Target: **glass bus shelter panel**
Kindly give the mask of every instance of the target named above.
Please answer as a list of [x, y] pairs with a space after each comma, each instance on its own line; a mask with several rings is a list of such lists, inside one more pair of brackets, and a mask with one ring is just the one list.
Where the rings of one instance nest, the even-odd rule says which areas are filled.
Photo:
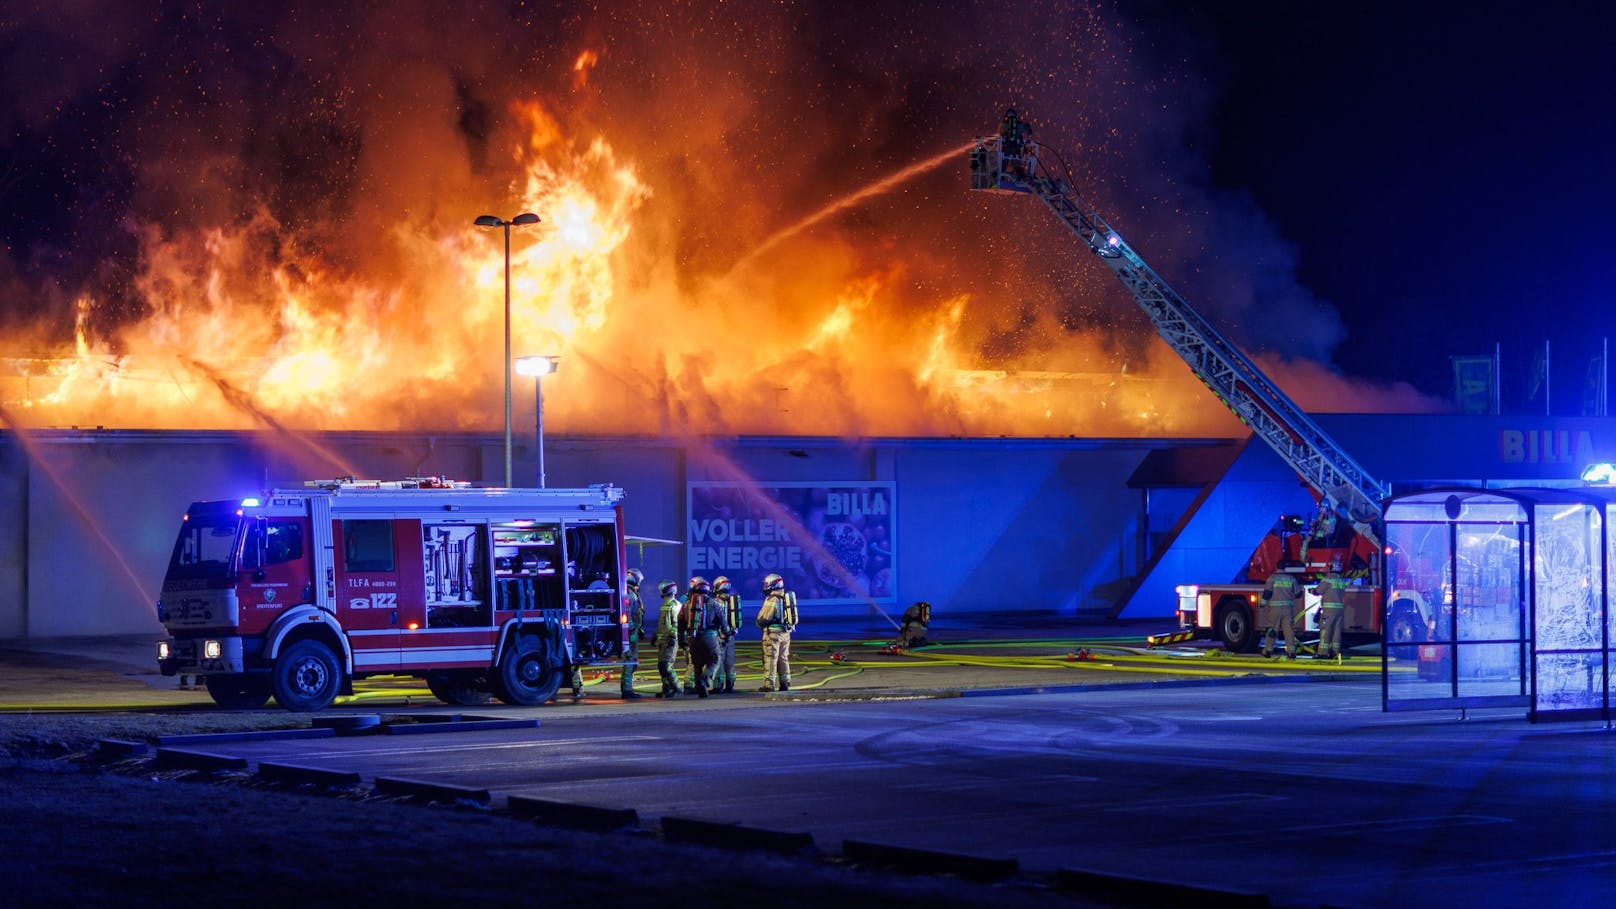
[[1524, 525], [1459, 523], [1455, 526], [1452, 588], [1443, 595], [1444, 619], [1451, 621], [1458, 644], [1455, 649], [1455, 671], [1461, 697], [1489, 694], [1523, 694], [1527, 646], [1522, 612], [1524, 577]]
[[1442, 598], [1444, 610], [1455, 615], [1456, 639], [1463, 641], [1521, 641], [1524, 637], [1522, 608], [1525, 567], [1523, 559], [1525, 548], [1522, 543], [1525, 525], [1515, 524], [1504, 525], [1459, 523], [1456, 527], [1452, 588], [1444, 591]]
[[1566, 711], [1595, 711], [1604, 708], [1604, 691], [1607, 684], [1603, 676], [1604, 656], [1599, 652], [1568, 652], [1540, 653], [1536, 657], [1537, 684], [1533, 710], [1539, 714]]
[[1521, 642], [1460, 642], [1453, 646], [1455, 662], [1453, 668], [1458, 696], [1462, 698], [1480, 698], [1505, 696], [1520, 697], [1528, 694], [1530, 665], [1525, 644]]
[[[1606, 664], [1610, 667], [1610, 649], [1616, 646], [1616, 533], [1612, 529], [1609, 522], [1611, 517], [1616, 514], [1616, 504], [1606, 504], [1604, 509], [1605, 523], [1605, 571], [1603, 580], [1604, 596], [1603, 608], [1605, 612], [1607, 635], [1603, 645], [1606, 651]], [[1607, 696], [1611, 693], [1610, 686], [1616, 686], [1616, 682], [1611, 677], [1616, 676], [1616, 672], [1607, 672]]]
[[1534, 506], [1535, 528], [1533, 617], [1537, 675], [1534, 711], [1545, 712], [1604, 708], [1608, 685], [1605, 674], [1606, 651], [1602, 633], [1607, 623], [1602, 592], [1605, 586], [1602, 564], [1602, 514], [1597, 507], [1581, 503], [1540, 503]]
[[1603, 614], [1593, 580], [1600, 573], [1601, 515], [1594, 507], [1578, 503], [1553, 503], [1535, 505], [1535, 638], [1539, 652], [1602, 648]]
[[1387, 524], [1385, 528], [1388, 550], [1385, 578], [1391, 594], [1402, 591], [1418, 594], [1424, 605], [1422, 615], [1430, 641], [1412, 646], [1387, 648], [1386, 697], [1388, 702], [1445, 699], [1454, 697], [1452, 644], [1434, 642], [1448, 639], [1448, 629], [1434, 627], [1445, 620], [1441, 613], [1442, 594], [1450, 569], [1450, 527], [1443, 516], [1440, 502], [1414, 513], [1423, 518], [1429, 512], [1429, 520]]

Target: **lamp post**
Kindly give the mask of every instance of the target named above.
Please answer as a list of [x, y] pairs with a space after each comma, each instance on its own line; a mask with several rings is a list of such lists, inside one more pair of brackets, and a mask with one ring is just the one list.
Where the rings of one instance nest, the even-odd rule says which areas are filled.
[[557, 371], [559, 363], [559, 356], [525, 356], [515, 360], [515, 369], [518, 374], [533, 377], [535, 384], [536, 440], [537, 462], [537, 488], [546, 488], [545, 466], [543, 416], [542, 378]]
[[538, 223], [540, 219], [536, 214], [523, 213], [507, 221], [491, 215], [478, 216], [474, 222], [477, 227], [499, 227], [504, 229], [504, 255], [505, 277], [504, 310], [504, 353], [503, 357], [504, 379], [504, 486], [510, 489], [512, 482], [512, 442], [511, 409], [512, 387], [510, 291], [510, 228], [514, 225], [525, 225]]

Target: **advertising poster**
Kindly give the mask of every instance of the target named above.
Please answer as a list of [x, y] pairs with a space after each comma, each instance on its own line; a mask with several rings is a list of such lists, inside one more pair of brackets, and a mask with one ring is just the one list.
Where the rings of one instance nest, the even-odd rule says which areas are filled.
[[688, 483], [687, 558], [690, 575], [712, 579], [726, 575], [744, 600], [759, 598], [763, 576], [780, 573], [803, 605], [894, 603], [895, 484], [891, 482], [797, 482], [762, 485], [720, 482]]

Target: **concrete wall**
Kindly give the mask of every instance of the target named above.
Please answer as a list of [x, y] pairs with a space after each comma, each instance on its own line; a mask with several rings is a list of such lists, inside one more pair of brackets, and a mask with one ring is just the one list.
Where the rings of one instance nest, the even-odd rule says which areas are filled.
[[[897, 483], [897, 601], [931, 600], [941, 614], [1007, 611], [1106, 612], [1125, 574], [1138, 568], [1140, 492], [1126, 487], [1128, 477], [1151, 448], [1197, 442], [1135, 440], [927, 440], [719, 439], [676, 442], [659, 438], [547, 438], [546, 474], [551, 487], [610, 482], [627, 490], [625, 513], [629, 534], [685, 540], [686, 482], [707, 480], [806, 481], [882, 480]], [[311, 436], [219, 432], [48, 431], [0, 438], [0, 639], [160, 634], [153, 606], [180, 517], [190, 501], [252, 495], [272, 486], [349, 474], [373, 479], [435, 474], [492, 485], [503, 481], [503, 445], [500, 436], [343, 433]], [[686, 578], [684, 546], [649, 546], [629, 557], [653, 578]], [[518, 447], [514, 475], [519, 485], [531, 483], [536, 466], [530, 445]], [[865, 615], [869, 607], [850, 606], [843, 615]]]

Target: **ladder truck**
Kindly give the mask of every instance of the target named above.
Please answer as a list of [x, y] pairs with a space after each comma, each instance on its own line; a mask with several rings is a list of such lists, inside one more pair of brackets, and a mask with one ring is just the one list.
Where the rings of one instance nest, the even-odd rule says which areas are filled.
[[[1113, 272], [1150, 319], [1161, 337], [1235, 416], [1294, 469], [1320, 500], [1320, 515], [1302, 541], [1299, 558], [1254, 558], [1247, 572], [1248, 583], [1182, 585], [1178, 589], [1180, 626], [1198, 635], [1215, 636], [1230, 650], [1253, 650], [1257, 644], [1256, 605], [1268, 573], [1279, 569], [1313, 577], [1339, 558], [1344, 571], [1355, 552], [1367, 572], [1378, 569], [1381, 505], [1389, 492], [1279, 388], [1254, 363], [1162, 279], [1100, 214], [1074, 190], [1069, 172], [1056, 153], [1034, 141], [1024, 121], [1011, 108], [996, 135], [978, 139], [970, 152], [971, 189], [990, 193], [1035, 195]], [[1349, 639], [1380, 638], [1382, 618], [1377, 602], [1379, 585], [1349, 590], [1344, 627]], [[1405, 640], [1423, 639], [1427, 621], [1420, 614], [1393, 623]], [[1339, 517], [1356, 533], [1330, 534], [1324, 531]], [[1333, 537], [1336, 544], [1309, 551], [1307, 540]], [[1316, 628], [1316, 597], [1307, 612], [1309, 625]], [[1402, 609], [1419, 610], [1412, 600], [1394, 597]]]

